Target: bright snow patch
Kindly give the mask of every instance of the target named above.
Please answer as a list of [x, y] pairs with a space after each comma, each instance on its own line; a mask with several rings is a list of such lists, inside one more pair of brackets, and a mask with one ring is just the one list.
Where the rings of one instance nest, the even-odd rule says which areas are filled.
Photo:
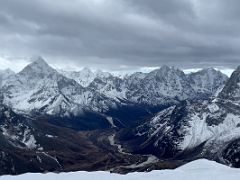
[[[212, 139], [215, 140], [221, 138], [222, 136], [225, 137], [227, 136], [232, 137], [232, 132], [236, 130], [236, 128], [239, 133], [239, 128], [237, 128], [237, 126], [240, 122], [240, 117], [231, 113], [228, 113], [225, 118], [223, 122], [216, 126], [212, 125], [213, 126], [209, 126], [206, 122], [206, 120], [209, 114], [208, 113], [198, 114], [200, 113], [195, 113], [191, 115], [188, 127], [186, 129], [186, 134], [183, 141], [180, 144], [180, 148], [183, 149], [190, 149], [199, 145], [203, 142], [208, 141]], [[215, 109], [216, 111], [216, 106]]]
[[2, 176], [0, 180], [29, 180], [27, 179], [42, 180], [42, 179], [49, 180], [57, 179], [60, 180], [80, 180], [78, 179], [91, 180], [95, 179], [102, 180], [144, 180], [148, 179], [155, 180], [163, 179], [172, 180], [177, 180], [181, 179], [188, 180], [216, 180], [214, 179], [221, 180], [234, 180], [239, 179], [240, 175], [240, 169], [236, 169], [225, 166], [209, 160], [201, 159], [202, 160], [197, 160], [189, 163], [177, 169], [173, 170], [165, 170], [153, 171], [148, 173], [140, 172], [130, 173], [126, 175], [114, 174], [107, 172], [82, 172], [64, 173], [56, 174], [52, 173], [44, 174], [26, 174], [18, 176]]
[[214, 113], [219, 110], [219, 106], [217, 104], [213, 103], [209, 105], [208, 104], [208, 108], [212, 114], [213, 113]]
[[106, 118], [111, 126], [113, 127], [117, 127], [116, 126], [113, 121], [113, 118], [109, 116], [106, 117]]

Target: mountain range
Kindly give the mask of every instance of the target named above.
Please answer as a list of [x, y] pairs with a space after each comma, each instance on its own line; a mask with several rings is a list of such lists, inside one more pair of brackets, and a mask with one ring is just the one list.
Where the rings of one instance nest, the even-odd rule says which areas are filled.
[[213, 69], [205, 69], [201, 71], [187, 75], [180, 70], [173, 67], [164, 66], [147, 74], [143, 74], [135, 73], [122, 79], [114, 76], [109, 73], [98, 71], [95, 74], [86, 68], [79, 72], [64, 72], [60, 73], [51, 67], [40, 57], [23, 69], [20, 73], [14, 74], [9, 70], [0, 74], [2, 81], [2, 91], [4, 98], [4, 103], [14, 108], [14, 109], [28, 113], [34, 109], [40, 110], [47, 114], [59, 114], [60, 110], [64, 110], [63, 117], [69, 113], [81, 113], [81, 109], [90, 109], [97, 112], [105, 111], [116, 106], [117, 103], [121, 104], [134, 103], [141, 105], [145, 105], [154, 106], [178, 102], [187, 99], [191, 100], [198, 98], [210, 97], [226, 82], [227, 76]]
[[178, 68], [165, 66], [147, 73], [137, 72], [120, 78], [110, 73], [100, 71], [94, 72], [86, 68], [78, 72], [68, 72], [60, 70], [56, 70], [47, 64], [43, 58], [39, 57], [34, 61], [17, 74], [9, 70], [0, 72], [0, 157], [0, 174], [18, 174], [26, 172], [62, 171], [83, 170], [105, 170], [123, 173], [134, 171], [142, 171], [166, 168], [175, 168], [187, 162], [200, 158], [205, 158], [215, 160], [221, 163], [240, 168], [240, 130], [240, 66], [236, 69], [230, 78], [213, 68], [204, 69], [194, 73], [186, 74]]

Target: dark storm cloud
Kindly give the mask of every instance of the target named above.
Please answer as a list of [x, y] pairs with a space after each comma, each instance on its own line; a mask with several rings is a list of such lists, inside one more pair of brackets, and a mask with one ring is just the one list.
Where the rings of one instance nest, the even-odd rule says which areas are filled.
[[10, 56], [25, 56], [41, 55], [47, 59], [50, 63], [63, 63], [70, 62], [80, 66], [87, 66], [104, 67], [110, 69], [117, 69], [121, 67], [128, 68], [133, 68], [143, 66], [159, 66], [166, 64], [184, 67], [221, 66], [234, 67], [240, 63], [240, 27], [239, 23], [240, 12], [238, 8], [240, 5], [240, 1], [235, 0], [146, 0], [53, 0], [2, 0], [0, 3], [0, 34], [1, 38], [0, 49], [0, 53]]

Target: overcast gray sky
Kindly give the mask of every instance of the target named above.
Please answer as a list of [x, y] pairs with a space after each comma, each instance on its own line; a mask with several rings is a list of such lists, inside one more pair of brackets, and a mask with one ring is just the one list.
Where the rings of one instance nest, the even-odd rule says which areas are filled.
[[[240, 64], [240, 0], [0, 0], [0, 68], [12, 66], [16, 70], [20, 69], [30, 61], [29, 57], [39, 55], [45, 58], [47, 62], [57, 67], [73, 68], [74, 66], [79, 67], [90, 67], [102, 69], [117, 70], [128, 70], [160, 66], [164, 64], [176, 66], [180, 68], [197, 68], [213, 66], [213, 67], [234, 68]], [[14, 61], [14, 67], [11, 65]]]

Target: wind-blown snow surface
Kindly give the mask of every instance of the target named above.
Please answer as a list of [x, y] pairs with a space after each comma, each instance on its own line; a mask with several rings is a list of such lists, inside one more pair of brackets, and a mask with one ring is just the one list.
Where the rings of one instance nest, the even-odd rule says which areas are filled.
[[181, 167], [174, 170], [163, 170], [148, 172], [149, 173], [140, 172], [130, 173], [126, 175], [114, 174], [107, 172], [82, 172], [64, 173], [56, 174], [52, 173], [44, 174], [26, 174], [18, 176], [5, 176], [1, 177], [1, 180], [26, 180], [30, 179], [39, 180], [45, 179], [46, 180], [56, 180], [54, 179], [63, 180], [77, 180], [81, 179], [88, 180], [96, 180], [94, 179], [103, 180], [147, 180], [145, 179], [154, 180], [164, 179], [171, 180], [177, 180], [181, 179], [188, 180], [211, 180], [215, 179], [220, 180], [235, 180], [240, 178], [240, 169], [236, 169], [216, 163], [217, 162], [201, 159], [189, 163]]

